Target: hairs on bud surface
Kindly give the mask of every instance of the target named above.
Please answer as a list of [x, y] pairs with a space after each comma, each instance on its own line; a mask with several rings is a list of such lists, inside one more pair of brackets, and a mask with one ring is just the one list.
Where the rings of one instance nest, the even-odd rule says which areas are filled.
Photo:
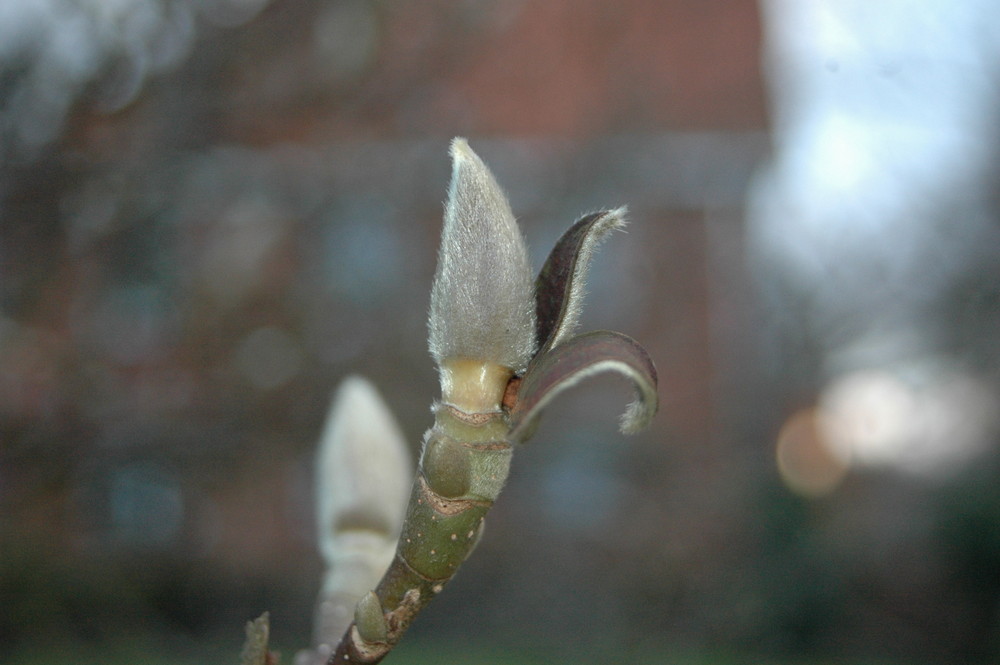
[[451, 146], [453, 170], [445, 212], [441, 246], [431, 297], [429, 324], [429, 345], [432, 356], [439, 365], [446, 358], [464, 357], [486, 361], [521, 371], [535, 351], [535, 322], [534, 285], [527, 249], [506, 197], [489, 169], [462, 138], [455, 138]]

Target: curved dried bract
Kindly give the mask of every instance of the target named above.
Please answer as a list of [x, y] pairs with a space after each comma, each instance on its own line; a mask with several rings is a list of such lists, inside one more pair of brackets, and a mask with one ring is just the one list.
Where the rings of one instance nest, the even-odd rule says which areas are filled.
[[587, 214], [563, 234], [550, 253], [536, 280], [537, 340], [540, 354], [564, 341], [577, 327], [581, 312], [587, 272], [594, 252], [611, 231], [625, 229], [627, 208], [622, 207], [618, 209]]
[[519, 387], [516, 405], [511, 413], [511, 428], [510, 437], [513, 442], [523, 442], [532, 432], [535, 422], [547, 404], [558, 395], [588, 377], [605, 372], [615, 372], [630, 380], [635, 388], [636, 399], [629, 404], [620, 421], [620, 430], [626, 434], [638, 432], [648, 424], [658, 408], [657, 377], [655, 367], [643, 347], [627, 335], [609, 331], [596, 331], [574, 337], [544, 354], [539, 354], [531, 364]]

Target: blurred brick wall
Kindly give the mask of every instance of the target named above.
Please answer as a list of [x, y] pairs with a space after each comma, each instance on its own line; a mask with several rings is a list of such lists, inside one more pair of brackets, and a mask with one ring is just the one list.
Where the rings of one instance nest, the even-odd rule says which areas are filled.
[[[304, 632], [318, 569], [311, 536], [310, 454], [337, 379], [358, 370], [378, 382], [416, 446], [437, 384], [424, 348], [424, 319], [448, 171], [446, 144], [453, 135], [467, 135], [507, 187], [537, 261], [576, 215], [599, 206], [630, 205], [633, 227], [607, 245], [594, 269], [585, 325], [622, 329], [647, 345], [660, 371], [663, 410], [652, 432], [620, 443], [611, 420], [628, 396], [583, 389], [551, 413], [544, 437], [515, 467], [511, 490], [497, 508], [495, 536], [484, 542], [475, 571], [459, 577], [479, 594], [464, 597], [458, 585], [447, 603], [474, 603], [502, 631], [513, 618], [497, 619], [526, 593], [487, 585], [497, 570], [529, 570], [540, 594], [577, 579], [603, 578], [562, 609], [614, 595], [604, 618], [617, 623], [631, 616], [699, 643], [724, 619], [709, 615], [687, 626], [674, 609], [662, 624], [643, 607], [667, 608], [675, 594], [721, 593], [717, 580], [742, 516], [730, 503], [743, 487], [721, 458], [767, 460], [769, 452], [726, 440], [725, 365], [739, 341], [741, 210], [746, 181], [766, 149], [766, 114], [758, 69], [759, 27], [755, 2], [351, 2], [317, 3], [278, 0], [242, 27], [203, 26], [189, 58], [174, 70], [150, 81], [135, 103], [109, 116], [83, 103], [71, 118], [66, 138], [32, 163], [6, 166], [4, 284], [5, 338], [0, 492], [6, 538], [18, 538], [22, 555], [132, 561], [121, 569], [132, 584], [176, 589], [176, 577], [216, 579], [219, 612], [200, 621], [216, 626], [268, 605]], [[574, 532], [561, 514], [540, 515], [537, 507], [576, 442], [617, 448], [579, 469], [629, 488], [606, 496], [607, 519]], [[559, 552], [548, 564], [515, 544], [526, 527], [543, 551]], [[205, 599], [184, 595], [165, 615], [194, 615]], [[155, 538], [133, 532], [146, 519], [175, 520]], [[646, 535], [622, 549], [592, 546], [603, 531], [624, 541]], [[643, 595], [631, 573], [638, 565], [656, 582]], [[138, 561], [168, 561], [156, 583]], [[678, 565], [699, 572], [695, 581], [678, 582]], [[240, 593], [249, 576], [261, 591]], [[427, 631], [444, 625], [430, 615]]]

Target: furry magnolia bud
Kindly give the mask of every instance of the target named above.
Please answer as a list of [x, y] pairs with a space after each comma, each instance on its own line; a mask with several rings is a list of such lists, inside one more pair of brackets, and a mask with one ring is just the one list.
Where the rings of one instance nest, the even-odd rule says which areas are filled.
[[[316, 490], [319, 545], [325, 564], [322, 585], [317, 604], [314, 629], [314, 653], [305, 652], [295, 661], [301, 665], [324, 661], [350, 623], [355, 605], [365, 592], [375, 586], [392, 561], [398, 536], [405, 514], [409, 486], [413, 471], [409, 451], [398, 425], [374, 386], [363, 377], [353, 376], [344, 380], [332, 404], [317, 456]], [[376, 638], [378, 624], [373, 619], [364, 624]]]
[[453, 171], [446, 208], [439, 259], [431, 296], [429, 327], [429, 343], [431, 354], [440, 366], [448, 358], [466, 358], [490, 363], [519, 371], [523, 369], [535, 351], [535, 315], [534, 284], [525, 244], [506, 198], [489, 169], [462, 138], [452, 141]]
[[[345, 535], [352, 531], [376, 534], [385, 540], [390, 552], [404, 517], [409, 482], [412, 472], [412, 461], [403, 435], [392, 414], [372, 383], [359, 376], [350, 376], [344, 380], [336, 394], [321, 441], [317, 462], [318, 529], [321, 551], [331, 569], [344, 554]], [[389, 565], [386, 559], [380, 567]]]

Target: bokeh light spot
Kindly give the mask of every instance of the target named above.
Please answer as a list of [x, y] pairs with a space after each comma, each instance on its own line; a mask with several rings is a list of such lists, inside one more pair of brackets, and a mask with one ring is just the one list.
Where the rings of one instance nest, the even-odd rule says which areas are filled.
[[807, 408], [797, 412], [784, 424], [779, 433], [776, 450], [777, 465], [783, 481], [793, 491], [806, 497], [818, 497], [828, 494], [840, 484], [848, 469], [847, 461], [832, 451], [828, 442], [824, 440], [824, 429], [820, 421], [821, 417], [816, 408]]
[[823, 440], [828, 442], [832, 452], [857, 465], [894, 468], [930, 478], [940, 478], [963, 466], [986, 448], [997, 427], [997, 395], [987, 384], [945, 363], [929, 361], [908, 369], [909, 376], [904, 379], [903, 368], [895, 372], [883, 369], [865, 369], [848, 373], [831, 382], [821, 397]]

